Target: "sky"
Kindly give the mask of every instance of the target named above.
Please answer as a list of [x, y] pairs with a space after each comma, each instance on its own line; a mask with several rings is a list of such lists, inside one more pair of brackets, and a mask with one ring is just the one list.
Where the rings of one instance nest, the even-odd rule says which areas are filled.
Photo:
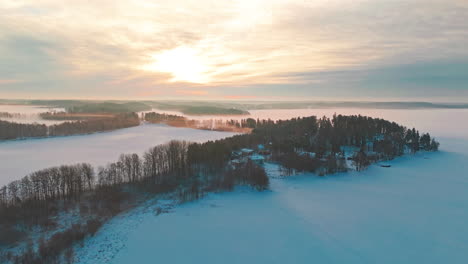
[[18, 0], [0, 0], [0, 98], [23, 98], [56, 99], [70, 98], [93, 99], [190, 99], [217, 100], [306, 100], [310, 99], [411, 100], [468, 102], [468, 0], [263, 0], [172, 0], [168, 1], [128, 0]]

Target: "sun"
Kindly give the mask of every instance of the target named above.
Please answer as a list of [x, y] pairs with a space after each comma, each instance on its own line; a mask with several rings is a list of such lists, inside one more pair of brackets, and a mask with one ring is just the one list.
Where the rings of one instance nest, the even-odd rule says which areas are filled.
[[142, 67], [145, 70], [170, 73], [173, 77], [170, 82], [176, 82], [181, 81], [195, 83], [206, 83], [210, 81], [206, 73], [208, 69], [207, 64], [195, 49], [188, 47], [177, 47], [177, 48], [160, 53], [152, 55], [153, 62]]

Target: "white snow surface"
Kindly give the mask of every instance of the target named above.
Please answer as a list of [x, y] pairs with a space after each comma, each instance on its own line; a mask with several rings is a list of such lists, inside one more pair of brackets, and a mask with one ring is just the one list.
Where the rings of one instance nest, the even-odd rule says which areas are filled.
[[112, 220], [92, 238], [87, 240], [84, 247], [76, 251], [77, 263], [221, 263], [225, 264], [244, 263], [411, 263], [468, 263], [468, 177], [468, 132], [466, 128], [467, 112], [439, 111], [434, 109], [434, 115], [417, 115], [421, 120], [408, 120], [416, 113], [411, 111], [406, 115], [402, 112], [400, 117], [416, 125], [423, 124], [429, 132], [444, 136], [438, 138], [443, 146], [439, 153], [423, 153], [405, 156], [389, 162], [391, 168], [372, 166], [366, 171], [345, 173], [323, 177], [306, 174], [297, 175], [284, 178], [279, 175], [278, 166], [270, 163], [264, 164], [270, 177], [271, 191], [257, 192], [247, 188], [241, 188], [229, 193], [211, 194], [201, 200], [177, 206], [168, 213], [157, 215], [153, 212], [160, 202], [150, 201], [143, 206]]
[[107, 132], [84, 135], [22, 140], [0, 142], [0, 187], [12, 181], [19, 179], [34, 171], [53, 166], [66, 165], [84, 162], [97, 166], [105, 165], [109, 162], [116, 161], [121, 153], [136, 153], [141, 154], [151, 147], [174, 140], [184, 140], [196, 142], [201, 142], [219, 139], [235, 135], [231, 133], [170, 127], [166, 125], [144, 124], [144, 125]]

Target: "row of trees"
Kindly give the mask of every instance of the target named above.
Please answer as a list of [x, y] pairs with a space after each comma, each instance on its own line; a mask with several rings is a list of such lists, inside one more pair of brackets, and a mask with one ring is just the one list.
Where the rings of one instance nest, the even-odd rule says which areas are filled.
[[135, 154], [125, 154], [121, 155], [118, 161], [107, 164], [107, 166], [98, 168], [98, 177], [97, 184], [101, 187], [113, 187], [121, 185], [125, 183], [130, 183], [145, 182], [145, 184], [157, 185], [161, 185], [170, 183], [176, 185], [191, 176], [187, 161], [187, 151], [189, 143], [182, 141], [172, 141], [167, 144], [159, 145], [152, 148], [145, 152], [142, 158]]
[[123, 113], [110, 118], [94, 119], [72, 122], [67, 122], [50, 126], [49, 127], [49, 136], [63, 136], [81, 134], [86, 134], [90, 133], [107, 131], [112, 130], [137, 126], [141, 123], [140, 122], [137, 113]]
[[21, 118], [23, 115], [19, 113], [14, 113], [4, 112], [0, 112], [0, 118]]
[[6, 186], [0, 187], [0, 205], [6, 206], [20, 203], [29, 202], [45, 201], [58, 199], [73, 198], [79, 198], [82, 193], [93, 188], [94, 184], [94, 170], [91, 165], [84, 163], [75, 165], [54, 167], [34, 172], [24, 177], [20, 180], [13, 181]]
[[24, 124], [12, 122], [4, 121], [0, 120], [0, 140], [5, 140], [21, 138], [36, 137], [43, 137], [47, 136], [48, 132], [48, 128], [46, 125], [34, 124]]
[[250, 132], [251, 127], [247, 125], [246, 120], [236, 121], [238, 120], [226, 120], [218, 119], [220, 120], [213, 119], [201, 120], [197, 120], [189, 119], [185, 117], [177, 115], [164, 114], [152, 112], [148, 112], [150, 113], [145, 113], [142, 119], [149, 123], [153, 123], [157, 124], [162, 123], [172, 126], [177, 127], [184, 127], [207, 130], [227, 131], [234, 132]]
[[[215, 151], [225, 144], [221, 141], [211, 142], [202, 144], [190, 143], [183, 141], [172, 141], [166, 144], [155, 146], [144, 153], [142, 157], [137, 154], [122, 154], [118, 160], [96, 170], [90, 165], [85, 163], [67, 166], [54, 167], [34, 172], [19, 180], [14, 181], [0, 189], [0, 221], [9, 218], [13, 223], [23, 219], [15, 219], [14, 215], [7, 213], [8, 209], [22, 207], [26, 205], [33, 205], [37, 208], [46, 207], [51, 202], [60, 200], [77, 201], [86, 193], [102, 191], [104, 189], [118, 189], [126, 185], [139, 185], [147, 187], [153, 186], [158, 190], [170, 191], [179, 188], [193, 188], [193, 183], [197, 182], [196, 192], [201, 192], [201, 189], [217, 189], [218, 182], [223, 182], [226, 175], [232, 172], [233, 168], [228, 166], [229, 156], [229, 150], [225, 149], [223, 155]], [[259, 167], [254, 169], [254, 164], [250, 164], [247, 168], [248, 173], [244, 175], [237, 173], [236, 177], [232, 179], [234, 184], [248, 184], [260, 188], [266, 188], [268, 184], [267, 176], [263, 174], [263, 180], [258, 180], [258, 170], [264, 170]], [[208, 155], [198, 155], [202, 152]], [[4, 215], [1, 210], [7, 210]]]
[[167, 114], [163, 114], [154, 112], [144, 113], [144, 120], [148, 122], [155, 123], [177, 122], [185, 123], [187, 120], [188, 119], [182, 116]]
[[126, 113], [107, 118], [83, 120], [74, 122], [66, 122], [49, 126], [42, 124], [26, 124], [3, 121], [0, 120], [0, 140], [6, 140], [26, 138], [57, 136], [64, 136], [106, 131], [135, 126], [139, 126], [140, 122], [138, 116], [134, 113]]

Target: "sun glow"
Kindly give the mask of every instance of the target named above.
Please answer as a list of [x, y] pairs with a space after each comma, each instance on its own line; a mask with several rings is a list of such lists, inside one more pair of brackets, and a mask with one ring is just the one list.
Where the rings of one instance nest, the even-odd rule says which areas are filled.
[[153, 55], [152, 58], [155, 61], [142, 67], [145, 70], [170, 73], [173, 77], [171, 80], [173, 82], [182, 81], [194, 83], [206, 83], [210, 81], [207, 75], [208, 66], [195, 49], [187, 47], [177, 47], [177, 48]]

